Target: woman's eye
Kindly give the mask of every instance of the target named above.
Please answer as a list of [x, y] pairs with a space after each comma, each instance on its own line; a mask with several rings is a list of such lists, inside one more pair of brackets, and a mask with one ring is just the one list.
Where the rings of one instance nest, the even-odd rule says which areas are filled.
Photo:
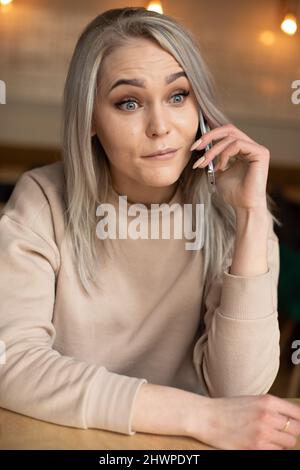
[[[124, 105], [132, 104], [133, 103], [138, 103], [135, 99], [131, 98], [129, 98], [125, 100], [115, 104], [117, 108], [129, 111], [131, 111], [135, 109], [134, 107], [129, 108], [126, 106], [126, 108], [122, 107]], [[186, 97], [190, 94], [189, 93], [188, 91], [182, 91], [182, 92], [172, 95], [171, 99], [175, 97], [176, 97], [180, 96], [185, 98]], [[184, 100], [183, 98], [182, 100], [176, 101], [175, 100], [175, 104], [180, 104], [185, 101]]]
[[[125, 108], [121, 106], [123, 105], [126, 105], [130, 103], [130, 104], [135, 103], [136, 103], [138, 102], [132, 99], [129, 99], [118, 103], [116, 103], [116, 106], [121, 109], [123, 109]], [[127, 108], [126, 109], [126, 110], [130, 110], [128, 111], [135, 109], [132, 107], [131, 109]]]
[[[188, 96], [189, 94], [189, 92], [188, 91], [184, 91], [180, 93], [177, 93], [171, 97], [173, 98], [179, 96], [184, 97], [184, 98]], [[184, 101], [184, 99], [181, 100], [176, 102], [179, 103], [179, 104]]]

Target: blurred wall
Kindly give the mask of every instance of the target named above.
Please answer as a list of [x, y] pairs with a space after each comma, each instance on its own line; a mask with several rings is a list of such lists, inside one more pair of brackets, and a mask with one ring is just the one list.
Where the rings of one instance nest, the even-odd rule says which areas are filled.
[[[290, 167], [300, 166], [300, 106], [291, 102], [291, 83], [300, 77], [300, 31], [290, 38], [279, 29], [280, 11], [280, 2], [276, 0], [184, 0], [161, 1], [165, 13], [175, 17], [192, 30], [199, 41], [200, 47], [215, 79], [219, 102], [234, 124], [271, 150], [271, 165]], [[0, 159], [4, 161], [10, 147], [46, 149], [55, 149], [59, 147], [61, 122], [61, 102], [64, 82], [69, 62], [77, 39], [83, 28], [93, 17], [107, 9], [128, 6], [147, 6], [148, 2], [141, 1], [57, 0], [15, 0], [8, 9], [0, 9], [0, 79], [6, 82], [7, 89], [6, 104], [0, 106]], [[267, 31], [272, 44], [266, 46], [261, 40], [261, 35]]]

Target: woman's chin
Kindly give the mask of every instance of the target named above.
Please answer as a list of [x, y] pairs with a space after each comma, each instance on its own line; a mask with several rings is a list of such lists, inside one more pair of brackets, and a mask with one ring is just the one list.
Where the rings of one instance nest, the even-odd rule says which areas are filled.
[[173, 185], [178, 180], [180, 176], [180, 172], [177, 170], [164, 169], [160, 169], [160, 170], [145, 178], [143, 178], [145, 184], [150, 186], [157, 187], [165, 187]]

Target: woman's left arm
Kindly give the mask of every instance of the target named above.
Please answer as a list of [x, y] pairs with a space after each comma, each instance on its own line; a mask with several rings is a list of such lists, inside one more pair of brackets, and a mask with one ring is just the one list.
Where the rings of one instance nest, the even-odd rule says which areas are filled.
[[[247, 276], [254, 276], [268, 272], [267, 257], [267, 242], [270, 226], [270, 219], [267, 207], [266, 190], [270, 153], [268, 149], [252, 140], [251, 138], [231, 124], [227, 124], [216, 128], [207, 133], [192, 145], [191, 150], [204, 148], [213, 141], [217, 141], [210, 150], [205, 153], [203, 162], [203, 157], [195, 162], [193, 168], [204, 168], [218, 155], [218, 162], [215, 168], [216, 174], [216, 184], [218, 192], [226, 202], [234, 208], [236, 216], [236, 234], [232, 264], [230, 270], [231, 274]], [[227, 165], [235, 159], [234, 165]]]
[[279, 244], [273, 229], [272, 217], [267, 207], [266, 187], [270, 155], [266, 148], [256, 143], [245, 134], [230, 124], [212, 130], [205, 135], [200, 144], [197, 140], [191, 149], [201, 149], [213, 140], [221, 139], [205, 155], [205, 161], [199, 166], [203, 168], [218, 155], [219, 157], [216, 167], [216, 180], [217, 188], [224, 200], [234, 208], [236, 216], [236, 235], [230, 268], [223, 273], [223, 277], [213, 285], [207, 298], [205, 320], [206, 332], [198, 341], [194, 349], [194, 362], [200, 378], [210, 396], [228, 396], [266, 393], [274, 381], [279, 365], [279, 330], [277, 316], [277, 288], [279, 269]]
[[270, 229], [270, 218], [266, 209], [265, 208], [250, 210], [236, 214], [236, 235], [234, 245], [233, 256], [229, 274], [244, 276], [253, 276], [268, 273], [267, 248], [268, 236]]

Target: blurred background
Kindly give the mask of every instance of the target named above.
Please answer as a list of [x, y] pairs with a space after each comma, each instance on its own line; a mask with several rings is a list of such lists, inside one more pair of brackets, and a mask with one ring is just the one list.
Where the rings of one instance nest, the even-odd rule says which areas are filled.
[[60, 141], [63, 86], [74, 46], [83, 28], [98, 14], [108, 9], [129, 6], [143, 6], [174, 17], [190, 29], [197, 38], [204, 58], [214, 76], [219, 105], [234, 124], [259, 143], [269, 148], [271, 155], [268, 190], [277, 205], [276, 215], [283, 224], [275, 229], [280, 241], [280, 272], [278, 296], [281, 337], [281, 364], [279, 374], [270, 392], [282, 397], [300, 396], [300, 315], [300, 28], [300, 0], [287, 1], [279, 0], [166, 0], [159, 2], [129, 1], [70, 0], [0, 0], [0, 210], [8, 199], [18, 178], [25, 170], [60, 160]]

